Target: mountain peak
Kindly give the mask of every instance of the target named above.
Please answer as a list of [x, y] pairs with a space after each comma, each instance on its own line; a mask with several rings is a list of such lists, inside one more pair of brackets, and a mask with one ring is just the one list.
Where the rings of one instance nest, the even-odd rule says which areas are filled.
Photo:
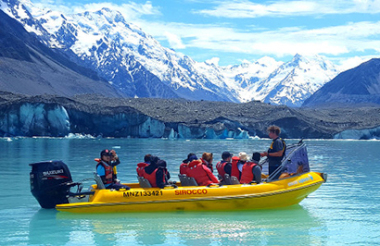
[[[127, 23], [120, 12], [111, 8], [106, 8], [65, 16], [56, 12], [52, 13], [32, 8], [31, 17], [46, 32], [41, 31], [36, 34], [52, 48], [56, 42], [66, 49], [59, 49], [76, 62], [94, 70], [121, 91], [130, 96], [145, 97], [180, 97], [195, 100], [206, 100], [242, 102], [254, 100], [267, 100], [275, 104], [283, 104], [290, 101], [292, 105], [296, 105], [310, 95], [319, 86], [327, 81], [335, 71], [326, 65], [324, 70], [319, 69], [321, 62], [317, 62], [315, 58], [306, 58], [297, 53], [289, 63], [279, 62], [270, 57], [263, 57], [255, 61], [244, 61], [239, 65], [222, 67], [218, 65], [217, 57], [204, 62], [197, 62], [188, 57], [162, 46], [159, 42], [132, 23]], [[26, 28], [31, 21], [22, 21], [20, 17], [13, 14], [13, 18], [18, 19]], [[29, 27], [29, 31], [36, 30]], [[294, 93], [298, 98], [294, 99]]]

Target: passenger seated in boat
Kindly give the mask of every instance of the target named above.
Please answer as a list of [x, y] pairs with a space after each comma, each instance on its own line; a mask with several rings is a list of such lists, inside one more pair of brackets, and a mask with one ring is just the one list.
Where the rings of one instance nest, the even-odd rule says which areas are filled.
[[196, 155], [197, 154], [191, 153], [189, 153], [187, 157], [187, 159], [183, 160], [182, 164], [180, 166], [180, 174], [182, 175], [186, 175], [188, 167], [188, 163], [189, 163], [194, 160], [197, 160], [198, 159]]
[[98, 163], [96, 167], [96, 171], [99, 176], [104, 184], [106, 189], [114, 189], [118, 190], [122, 188], [129, 189], [130, 189], [128, 186], [120, 184], [117, 179], [117, 177], [115, 173], [115, 169], [116, 165], [120, 164], [120, 161], [115, 151], [106, 149], [102, 151], [101, 150], [100, 159], [95, 159]]
[[[241, 160], [239, 156], [234, 156], [232, 157], [231, 168], [231, 177], [233, 176], [237, 178], [240, 182], [241, 175], [241, 171], [242, 167], [244, 164], [246, 160]], [[240, 152], [243, 153], [245, 152]], [[240, 171], [239, 169], [240, 166]]]
[[203, 165], [201, 160], [192, 160], [188, 165], [187, 176], [190, 177], [194, 178], [198, 185], [201, 186], [206, 186], [215, 183], [215, 184], [219, 183], [218, 179], [213, 175], [211, 171], [207, 166]]
[[219, 179], [222, 181], [226, 173], [227, 174], [231, 176], [231, 160], [233, 155], [230, 152], [226, 151], [222, 153], [222, 160], [216, 164], [216, 167], [219, 175]]
[[237, 167], [240, 173], [242, 172], [242, 169], [244, 165], [247, 161], [248, 160], [248, 156], [246, 152], [240, 152], [239, 155], [239, 160], [237, 164]]
[[261, 167], [258, 165], [260, 160], [260, 153], [258, 152], [254, 152], [256, 153], [253, 153], [251, 161], [246, 161], [243, 166], [241, 176], [240, 183], [245, 184], [251, 183], [252, 182], [256, 182], [258, 185], [261, 181]]
[[150, 165], [147, 166], [143, 169], [142, 173], [144, 178], [148, 180], [152, 187], [156, 187], [163, 188], [168, 184], [168, 179], [170, 179], [170, 174], [166, 168], [167, 164], [164, 160], [160, 160], [157, 156], [152, 156], [151, 158]]
[[212, 173], [213, 171], [213, 164], [212, 166], [213, 158], [213, 153], [209, 153], [205, 152], [202, 154], [202, 158], [199, 160], [201, 160], [203, 165], [207, 166], [211, 171]]
[[137, 165], [136, 172], [137, 170], [137, 175], [141, 177], [142, 177], [142, 172], [144, 168], [150, 164], [151, 154], [148, 154], [144, 156], [144, 162], [138, 163]]

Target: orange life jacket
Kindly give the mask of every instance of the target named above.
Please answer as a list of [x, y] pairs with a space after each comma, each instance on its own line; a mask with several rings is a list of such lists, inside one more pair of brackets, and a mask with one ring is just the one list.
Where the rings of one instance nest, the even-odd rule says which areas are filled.
[[142, 172], [146, 166], [150, 165], [149, 164], [142, 162], [143, 163], [138, 163], [137, 165], [136, 172], [137, 170], [137, 175], [141, 177], [143, 176], [143, 172]]
[[253, 181], [254, 177], [253, 173], [253, 169], [257, 164], [253, 162], [246, 162], [243, 167], [242, 170], [241, 176], [240, 183], [245, 184], [251, 183]]
[[207, 166], [203, 165], [201, 161], [199, 160], [194, 160], [188, 164], [187, 176], [189, 177], [193, 177], [196, 181], [199, 186], [206, 186], [213, 183], [217, 183], [219, 182], [217, 178], [213, 175], [211, 171]]

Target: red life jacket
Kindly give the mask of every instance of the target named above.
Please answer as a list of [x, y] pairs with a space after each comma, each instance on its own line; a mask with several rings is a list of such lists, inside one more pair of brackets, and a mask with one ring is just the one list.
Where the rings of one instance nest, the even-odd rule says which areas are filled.
[[[158, 168], [157, 168], [150, 174], [146, 173], [145, 168], [142, 171], [142, 177], [143, 177], [148, 180], [152, 187], [158, 187], [157, 184], [156, 179], [156, 175]], [[164, 180], [164, 177], [163, 178]], [[164, 181], [165, 183], [165, 180]]]
[[[145, 167], [142, 171], [142, 174], [145, 179], [147, 179], [152, 187], [158, 187], [157, 182], [156, 175], [158, 168], [158, 167], [150, 174], [149, 175], [146, 171], [145, 173]], [[163, 176], [162, 174], [162, 180], [165, 184], [165, 171]]]
[[142, 162], [143, 163], [138, 163], [137, 165], [136, 172], [137, 170], [137, 175], [141, 177], [143, 176], [143, 172], [142, 172], [146, 166], [150, 165], [149, 164]]
[[213, 168], [212, 164], [211, 164], [202, 158], [199, 159], [202, 161], [202, 164], [209, 168], [211, 171], [212, 172], [213, 172]]
[[235, 176], [239, 181], [240, 179], [241, 173], [238, 168], [238, 165], [237, 165], [240, 160], [240, 158], [236, 156], [234, 156], [233, 158], [232, 156], [232, 161], [231, 165], [232, 163], [231, 172], [231, 176]]
[[252, 182], [254, 178], [253, 171], [253, 169], [257, 164], [253, 162], [246, 162], [243, 167], [242, 170], [240, 182], [242, 184], [247, 184]]
[[105, 170], [105, 179], [103, 181], [104, 184], [109, 184], [114, 183], [114, 178], [113, 167], [107, 164], [99, 159], [95, 159], [98, 163], [96, 167], [97, 169], [99, 165], [102, 165]]
[[199, 160], [194, 160], [188, 164], [187, 176], [189, 177], [193, 177], [196, 181], [199, 186], [206, 186], [212, 183], [219, 183], [218, 179], [214, 176], [209, 168], [202, 164], [203, 163]]
[[225, 169], [225, 165], [229, 162], [225, 161], [221, 161], [217, 163], [216, 166], [218, 173], [221, 177], [225, 177], [224, 176], [226, 173], [224, 167]]
[[180, 166], [180, 174], [181, 174], [184, 175], [182, 174], [186, 175], [187, 173], [188, 168], [188, 164], [186, 163], [182, 163]]

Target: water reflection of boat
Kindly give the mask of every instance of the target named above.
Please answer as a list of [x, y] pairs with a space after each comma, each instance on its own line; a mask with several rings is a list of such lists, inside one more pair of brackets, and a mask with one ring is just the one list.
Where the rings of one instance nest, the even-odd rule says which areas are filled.
[[318, 238], [314, 237], [311, 232], [321, 227], [321, 222], [300, 205], [296, 205], [285, 208], [273, 210], [247, 211], [243, 213], [237, 212], [175, 212], [153, 213], [131, 213], [126, 216], [120, 213], [106, 214], [87, 214], [57, 213], [56, 217], [58, 221], [69, 221], [73, 227], [80, 228], [84, 222], [88, 230], [92, 232], [93, 241], [100, 242], [105, 238], [110, 242], [151, 245], [156, 244], [207, 245], [213, 244], [228, 245], [257, 245], [264, 241], [266, 245], [290, 244], [295, 245], [309, 245], [318, 242]]
[[[39, 201], [42, 207], [56, 207], [57, 210], [78, 213], [118, 212], [187, 211], [222, 211], [245, 210], [285, 207], [297, 204], [308, 195], [318, 189], [326, 179], [325, 174], [308, 171], [308, 161], [304, 144], [300, 144], [289, 149], [283, 165], [288, 170], [294, 170], [302, 162], [307, 163], [307, 167], [305, 172], [279, 180], [274, 180], [272, 175], [261, 184], [243, 184], [208, 187], [204, 186], [184, 186], [180, 184], [175, 187], [168, 187], [164, 189], [154, 188], [144, 188], [139, 184], [126, 184], [132, 189], [128, 190], [122, 189], [118, 190], [100, 189], [101, 182], [92, 186], [93, 190], [89, 192], [70, 193], [66, 188], [77, 184], [72, 182], [70, 172], [64, 163], [58, 161], [30, 164], [33, 168], [31, 174], [32, 192]], [[70, 202], [66, 197], [79, 198], [74, 202]], [[300, 152], [300, 157], [294, 154]]]

